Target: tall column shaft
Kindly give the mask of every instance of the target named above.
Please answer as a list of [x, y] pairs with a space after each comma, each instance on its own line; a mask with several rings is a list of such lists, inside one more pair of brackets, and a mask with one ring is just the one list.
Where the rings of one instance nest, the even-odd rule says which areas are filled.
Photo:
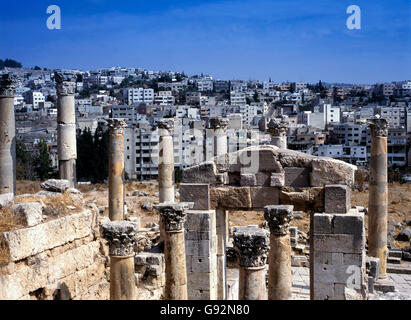
[[168, 202], [174, 202], [175, 198], [174, 187], [174, 163], [173, 142], [173, 138], [170, 134], [170, 136], [160, 136], [160, 149], [159, 153], [160, 157], [159, 168], [159, 203]]
[[110, 300], [136, 300], [137, 296], [136, 281], [135, 275], [134, 260], [135, 253], [134, 250], [135, 241], [136, 237], [137, 225], [128, 221], [113, 221], [108, 223], [102, 224], [103, 238], [108, 240], [110, 261]]
[[166, 300], [187, 300], [187, 277], [186, 264], [184, 231], [170, 232], [166, 231], [165, 236], [164, 250], [166, 267], [166, 274], [165, 297]]
[[0, 96], [0, 194], [16, 194], [16, 156], [15, 149], [16, 145], [15, 140], [15, 128], [14, 105], [14, 97], [8, 97]]
[[271, 233], [270, 238], [269, 267], [268, 300], [288, 300], [292, 298], [292, 279], [291, 258], [290, 235], [282, 236], [277, 236]]
[[124, 219], [124, 144], [124, 128], [126, 127], [126, 123], [120, 119], [108, 119], [110, 133], [109, 134], [109, 216], [111, 221], [122, 220]]
[[134, 269], [134, 254], [132, 255], [123, 257], [111, 256], [110, 259], [110, 300], [136, 300], [137, 294], [136, 283]]
[[387, 242], [387, 215], [388, 201], [387, 156], [387, 145], [388, 125], [385, 119], [378, 118], [374, 118], [370, 124], [371, 130], [371, 149], [370, 170], [368, 216], [368, 250], [369, 256], [380, 258], [380, 278], [387, 278], [386, 265], [388, 255]]
[[218, 280], [217, 287], [217, 300], [225, 300], [226, 298], [227, 287], [226, 274], [226, 251], [228, 231], [228, 213], [225, 209], [221, 208], [216, 208], [216, 224], [217, 246], [217, 276]]
[[293, 206], [289, 205], [273, 205], [264, 207], [264, 218], [268, 223], [270, 230], [270, 240], [269, 263], [268, 300], [288, 300], [292, 299], [292, 280], [291, 257], [291, 250], [289, 224], [293, 215]]
[[264, 265], [263, 267], [251, 268], [240, 267], [239, 274], [239, 300], [266, 300], [266, 273]]
[[193, 207], [194, 203], [186, 203], [182, 202], [178, 203], [171, 203], [167, 202], [155, 206], [155, 209], [159, 211], [160, 216], [160, 220], [165, 232], [164, 245], [165, 264], [166, 272], [165, 297], [166, 300], [187, 300], [187, 280], [186, 257], [185, 248], [184, 225], [187, 210]]
[[9, 74], [3, 74], [0, 79], [0, 194], [11, 194], [15, 195], [16, 191], [16, 152], [15, 129], [14, 98], [18, 79], [16, 76]]
[[239, 254], [239, 264], [240, 268], [239, 279], [239, 300], [265, 300], [267, 296], [266, 286], [265, 269], [269, 247], [267, 231], [256, 227], [248, 226], [250, 227], [238, 227], [234, 234], [234, 247]]
[[72, 73], [55, 72], [55, 77], [58, 97], [57, 102], [58, 115], [57, 116], [58, 149], [59, 171], [60, 179], [68, 180], [74, 188], [76, 182], [76, 161], [77, 157], [76, 134], [75, 105], [75, 100], [74, 96], [75, 92], [75, 87], [76, 75]]

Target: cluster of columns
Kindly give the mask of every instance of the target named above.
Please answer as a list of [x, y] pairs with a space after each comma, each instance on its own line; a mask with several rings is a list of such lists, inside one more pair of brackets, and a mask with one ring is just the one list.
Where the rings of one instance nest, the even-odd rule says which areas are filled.
[[368, 256], [379, 258], [379, 278], [383, 279], [387, 278], [386, 266], [388, 254], [387, 243], [387, 210], [388, 206], [387, 151], [388, 121], [378, 115], [368, 121], [370, 129], [371, 137], [371, 154], [369, 170], [369, 193], [368, 216]]
[[76, 161], [77, 157], [76, 134], [75, 104], [76, 74], [69, 72], [63, 72], [57, 71], [55, 75], [56, 86], [58, 98], [57, 105], [57, 121], [58, 143], [58, 151], [59, 173], [60, 179], [68, 180], [74, 188], [76, 181]]
[[271, 119], [267, 126], [267, 130], [271, 136], [271, 145], [277, 146], [278, 147], [282, 149], [286, 149], [287, 147], [287, 132], [289, 124], [288, 125], [287, 117], [285, 116], [281, 116], [283, 117], [279, 119], [275, 118]]
[[[225, 300], [227, 295], [226, 274], [226, 251], [228, 239], [228, 212], [223, 208], [216, 208], [216, 223], [217, 245], [217, 276], [218, 280], [217, 287], [217, 299], [221, 300]], [[220, 117], [211, 118], [209, 122], [210, 128], [213, 129], [214, 143], [213, 142], [214, 150], [214, 154], [216, 161], [225, 161], [224, 156], [227, 152], [227, 135], [228, 119]]]
[[[292, 282], [291, 259], [291, 250], [289, 224], [293, 216], [293, 206], [287, 205], [273, 205], [264, 207], [264, 217], [268, 224], [270, 231], [270, 237], [266, 230], [253, 226], [237, 228], [233, 235], [234, 241], [234, 247], [239, 254], [239, 263], [240, 267], [239, 282], [239, 300], [246, 300], [288, 300], [292, 299]], [[268, 295], [266, 289], [266, 266], [267, 258], [269, 266], [268, 287]]]
[[0, 79], [0, 194], [9, 194], [14, 197], [16, 190], [16, 154], [15, 127], [14, 104], [15, 89], [16, 89], [18, 78], [10, 74], [3, 74]]

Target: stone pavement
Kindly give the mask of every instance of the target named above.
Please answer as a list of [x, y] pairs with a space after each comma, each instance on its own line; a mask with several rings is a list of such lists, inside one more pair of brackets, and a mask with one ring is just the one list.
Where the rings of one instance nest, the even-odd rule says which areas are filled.
[[[394, 282], [397, 292], [393, 293], [370, 295], [370, 300], [411, 300], [411, 274], [388, 273], [389, 278]], [[293, 297], [292, 295], [293, 300], [310, 300], [309, 273], [309, 268], [303, 267], [292, 267], [292, 281], [293, 285], [292, 289]], [[238, 280], [238, 273], [237, 269], [228, 269], [227, 279], [229, 283], [233, 283], [233, 280], [237, 277]], [[231, 297], [230, 301], [235, 297]], [[238, 290], [237, 287], [234, 289]]]

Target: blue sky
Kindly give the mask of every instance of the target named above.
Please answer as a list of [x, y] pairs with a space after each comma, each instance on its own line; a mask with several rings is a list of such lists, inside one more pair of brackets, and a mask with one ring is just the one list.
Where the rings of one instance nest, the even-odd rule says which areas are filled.
[[[183, 71], [190, 75], [202, 73], [211, 74], [220, 79], [254, 79], [280, 81], [314, 81], [365, 83], [411, 79], [411, 0], [349, 0], [275, 0], [191, 1], [175, 0], [123, 0], [43, 1], [2, 0], [0, 15], [0, 58], [12, 57], [29, 67], [37, 65], [42, 67], [91, 69], [115, 66], [140, 67], [157, 70]], [[361, 8], [362, 30], [350, 30], [346, 29], [347, 7], [355, 3]], [[47, 30], [47, 7], [54, 4], [60, 6], [62, 15], [62, 30]]]

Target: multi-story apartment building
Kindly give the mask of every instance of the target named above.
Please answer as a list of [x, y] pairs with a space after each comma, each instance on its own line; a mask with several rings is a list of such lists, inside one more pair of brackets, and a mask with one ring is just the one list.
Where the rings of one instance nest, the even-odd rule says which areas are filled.
[[162, 105], [173, 105], [175, 102], [175, 98], [172, 94], [172, 91], [159, 91], [159, 92], [155, 94], [154, 101], [155, 104]]
[[230, 96], [230, 103], [231, 105], [242, 106], [246, 105], [246, 94], [242, 92], [231, 91]]
[[40, 104], [45, 102], [45, 98], [43, 94], [41, 92], [33, 91], [29, 91], [24, 94], [25, 100], [27, 104], [31, 104], [32, 105], [34, 109], [38, 109]]
[[365, 146], [367, 141], [367, 125], [355, 124], [344, 123], [344, 124], [335, 125], [331, 133], [331, 139], [336, 141], [337, 143], [345, 146], [349, 145], [351, 146], [360, 145]]
[[202, 79], [197, 81], [197, 88], [199, 92], [209, 92], [213, 91], [214, 87], [213, 84], [213, 80], [211, 79]]
[[127, 88], [129, 89], [124, 89], [123, 94], [123, 95], [128, 105], [140, 103], [153, 104], [154, 98], [154, 90], [152, 89], [136, 88]]
[[214, 88], [215, 92], [220, 93], [225, 93], [229, 92], [230, 88], [229, 82], [227, 81], [220, 80], [216, 80], [215, 82], [214, 80]]
[[406, 126], [406, 122], [407, 112], [405, 107], [378, 107], [378, 112], [381, 116], [381, 117], [386, 119], [391, 127], [393, 127]]

